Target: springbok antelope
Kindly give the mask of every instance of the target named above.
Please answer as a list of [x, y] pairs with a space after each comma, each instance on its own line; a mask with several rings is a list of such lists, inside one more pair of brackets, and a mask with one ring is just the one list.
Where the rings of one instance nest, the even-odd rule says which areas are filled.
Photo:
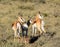
[[14, 36], [16, 37], [20, 37], [21, 25], [22, 24], [26, 21], [21, 17], [18, 17], [17, 21], [13, 22], [12, 24], [12, 28], [14, 31]]
[[28, 21], [21, 25], [22, 31], [22, 35], [26, 37], [28, 36], [28, 29], [30, 25], [30, 20], [28, 20]]
[[20, 30], [21, 26], [19, 21], [14, 21], [16, 22], [12, 23], [12, 28], [14, 31], [14, 35], [15, 37], [19, 37], [20, 35]]
[[27, 20], [27, 23], [26, 21], [23, 25], [22, 23], [21, 29], [22, 27], [22, 34], [25, 41], [25, 43], [29, 42], [28, 33], [28, 29], [31, 23], [30, 20], [31, 19]]
[[37, 14], [37, 15], [33, 21], [31, 18], [30, 22], [32, 25], [32, 35], [34, 35], [35, 34], [36, 36], [36, 31], [37, 29], [40, 33], [40, 36], [43, 32], [46, 33], [45, 29], [44, 28], [44, 21], [41, 19], [40, 14]]

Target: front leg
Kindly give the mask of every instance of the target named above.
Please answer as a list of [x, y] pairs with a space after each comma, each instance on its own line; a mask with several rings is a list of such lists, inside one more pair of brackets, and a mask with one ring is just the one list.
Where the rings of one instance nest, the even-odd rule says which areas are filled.
[[20, 23], [17, 23], [17, 27], [18, 37], [20, 37], [21, 26]]
[[36, 27], [35, 26], [37, 25], [33, 24], [32, 27], [32, 35], [33, 37], [35, 33], [36, 36]]

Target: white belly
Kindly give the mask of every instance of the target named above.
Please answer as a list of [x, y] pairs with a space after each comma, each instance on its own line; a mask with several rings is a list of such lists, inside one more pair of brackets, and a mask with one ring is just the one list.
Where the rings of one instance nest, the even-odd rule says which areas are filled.
[[28, 28], [28, 25], [27, 24], [23, 24], [24, 27]]

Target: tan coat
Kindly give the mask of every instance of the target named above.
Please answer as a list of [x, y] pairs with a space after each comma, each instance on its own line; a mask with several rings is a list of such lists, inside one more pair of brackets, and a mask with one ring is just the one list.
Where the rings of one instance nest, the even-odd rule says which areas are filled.
[[41, 20], [38, 16], [38, 14], [35, 18], [33, 23], [37, 23], [36, 24], [38, 28], [41, 26]]

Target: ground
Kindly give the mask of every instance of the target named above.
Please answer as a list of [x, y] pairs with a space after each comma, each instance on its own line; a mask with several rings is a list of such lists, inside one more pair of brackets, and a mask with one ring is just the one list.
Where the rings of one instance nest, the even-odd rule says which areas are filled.
[[[0, 0], [0, 47], [60, 47], [60, 0], [42, 0], [44, 1], [39, 0], [35, 1], [37, 0], [33, 1], [35, 0]], [[24, 40], [22, 43], [21, 40], [16, 39], [14, 42], [14, 32], [11, 27], [12, 23], [18, 18], [16, 17], [20, 15], [17, 14], [21, 13], [27, 22], [28, 18], [29, 20], [28, 16], [31, 16], [33, 19], [35, 15], [38, 11], [41, 11], [41, 15], [43, 15], [44, 19], [43, 19], [45, 22], [45, 28], [47, 32], [46, 34], [39, 36], [41, 37], [37, 36], [29, 39], [29, 42], [31, 43], [26, 43], [25, 45]], [[29, 29], [28, 34], [30, 38], [31, 35], [31, 29], [29, 26]]]

